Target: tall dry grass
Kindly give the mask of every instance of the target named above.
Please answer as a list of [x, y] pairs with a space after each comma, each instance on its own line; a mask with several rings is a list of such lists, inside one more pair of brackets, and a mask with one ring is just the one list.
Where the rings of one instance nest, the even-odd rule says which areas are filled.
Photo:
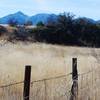
[[[100, 49], [92, 48], [69, 47], [67, 47], [54, 45], [38, 44], [40, 43], [34, 44], [28, 44], [18, 43], [14, 44], [8, 43], [1, 43], [0, 50], [0, 85], [4, 85], [12, 83], [17, 82], [23, 81], [24, 77], [24, 66], [28, 64], [28, 65], [32, 65], [32, 76], [31, 81], [39, 80], [43, 79], [47, 79], [51, 77], [55, 77], [63, 75], [65, 75], [72, 72], [72, 67], [71, 69], [72, 64], [72, 60], [73, 56], [78, 58], [78, 62], [79, 82], [79, 100], [99, 100], [100, 96], [100, 84], [99, 86], [100, 80], [100, 71], [99, 67], [100, 63], [99, 59]], [[31, 85], [30, 99], [33, 100], [69, 100], [70, 96], [70, 91], [72, 83], [71, 76], [71, 75], [64, 77], [55, 79], [39, 81], [40, 82], [33, 82]], [[4, 88], [0, 88], [0, 100], [22, 100], [23, 94], [23, 84], [17, 84], [19, 85], [15, 85]]]

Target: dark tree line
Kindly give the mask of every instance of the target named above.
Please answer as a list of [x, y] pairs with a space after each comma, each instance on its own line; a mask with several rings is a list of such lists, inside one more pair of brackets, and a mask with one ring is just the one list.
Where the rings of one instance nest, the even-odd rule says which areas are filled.
[[64, 14], [60, 14], [57, 18], [56, 21], [51, 19], [47, 19], [49, 20], [47, 24], [43, 25], [42, 27], [38, 27], [33, 31], [35, 39], [38, 41], [43, 42], [51, 43], [55, 44], [70, 45], [85, 46], [96, 47], [100, 47], [100, 25], [96, 23], [93, 23], [92, 21], [85, 18], [74, 18], [74, 15], [70, 13], [62, 13]]

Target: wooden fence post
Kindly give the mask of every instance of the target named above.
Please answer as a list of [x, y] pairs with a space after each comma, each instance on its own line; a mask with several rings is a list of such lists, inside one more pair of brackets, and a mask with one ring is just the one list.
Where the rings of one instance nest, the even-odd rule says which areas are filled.
[[70, 100], [78, 100], [78, 77], [77, 64], [77, 58], [72, 58], [72, 78], [73, 82], [71, 90], [71, 95]]
[[72, 58], [72, 79], [74, 80], [78, 80], [78, 76], [77, 65], [77, 58]]
[[32, 66], [28, 65], [26, 67], [25, 65], [25, 70], [24, 83], [24, 87], [23, 96], [23, 100], [29, 100], [30, 92], [30, 86], [31, 74], [31, 67]]

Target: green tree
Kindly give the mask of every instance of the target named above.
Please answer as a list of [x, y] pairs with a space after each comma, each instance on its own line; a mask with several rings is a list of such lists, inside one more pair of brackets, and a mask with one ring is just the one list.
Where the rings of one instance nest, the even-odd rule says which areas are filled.
[[57, 27], [65, 32], [68, 30], [72, 30], [73, 23], [74, 17], [74, 15], [70, 13], [64, 13], [62, 14], [61, 14], [58, 16]]
[[36, 26], [39, 27], [43, 27], [44, 25], [45, 24], [41, 21], [37, 23]]

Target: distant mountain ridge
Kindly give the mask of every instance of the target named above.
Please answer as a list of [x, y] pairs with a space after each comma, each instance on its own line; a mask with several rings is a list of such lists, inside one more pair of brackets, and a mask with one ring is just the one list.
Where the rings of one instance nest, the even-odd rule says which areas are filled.
[[48, 14], [44, 13], [33, 15], [35, 16], [30, 16], [26, 15], [23, 13], [19, 11], [16, 13], [7, 15], [7, 16], [0, 18], [0, 24], [8, 24], [10, 19], [16, 20], [19, 25], [23, 25], [24, 24], [28, 21], [31, 21], [33, 25], [35, 25], [39, 22], [42, 21], [43, 23], [47, 23], [48, 17], [49, 19], [52, 15], [53, 18], [56, 18], [54, 20], [57, 18], [57, 15], [53, 14]]
[[0, 18], [0, 24], [8, 24], [10, 19], [16, 20], [18, 23], [19, 24], [24, 24], [24, 23], [28, 18], [29, 17], [21, 12], [16, 12], [18, 13], [8, 15], [4, 17]]
[[[26, 15], [20, 11], [17, 12], [13, 14], [10, 14], [1, 18], [0, 19], [0, 24], [8, 24], [10, 19], [16, 20], [19, 25], [22, 25], [29, 21], [31, 21], [33, 25], [35, 25], [39, 22], [42, 21], [43, 23], [47, 23], [48, 20], [51, 16], [53, 20], [56, 20], [57, 19], [57, 15], [55, 14], [48, 14], [44, 13], [38, 14], [31, 16]], [[86, 21], [91, 22], [95, 24], [96, 23], [100, 23], [100, 20], [96, 21], [92, 19], [84, 17], [83, 17]]]

